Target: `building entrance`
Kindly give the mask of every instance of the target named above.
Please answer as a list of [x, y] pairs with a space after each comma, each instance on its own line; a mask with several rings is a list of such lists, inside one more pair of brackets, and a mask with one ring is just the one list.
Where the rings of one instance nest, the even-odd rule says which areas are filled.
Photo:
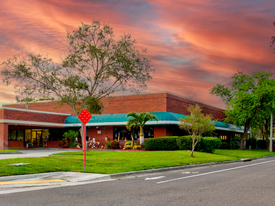
[[28, 144], [29, 144], [29, 147], [44, 147], [48, 142], [49, 134], [49, 130], [47, 129], [26, 129], [25, 132], [25, 145]]

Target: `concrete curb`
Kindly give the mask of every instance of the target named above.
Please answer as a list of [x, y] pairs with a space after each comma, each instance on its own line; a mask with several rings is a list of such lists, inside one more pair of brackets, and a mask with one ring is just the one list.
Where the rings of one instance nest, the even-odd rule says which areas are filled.
[[0, 152], [0, 154], [24, 154], [21, 152]]
[[177, 170], [185, 169], [189, 168], [200, 167], [208, 166], [222, 164], [227, 164], [237, 162], [244, 162], [241, 160], [235, 160], [233, 161], [214, 162], [210, 163], [196, 164], [192, 165], [180, 166], [172, 167], [162, 168], [147, 170], [136, 171], [130, 172], [120, 173], [112, 174], [110, 175], [112, 179], [114, 179], [122, 177], [137, 175], [142, 174], [149, 174], [163, 172]]

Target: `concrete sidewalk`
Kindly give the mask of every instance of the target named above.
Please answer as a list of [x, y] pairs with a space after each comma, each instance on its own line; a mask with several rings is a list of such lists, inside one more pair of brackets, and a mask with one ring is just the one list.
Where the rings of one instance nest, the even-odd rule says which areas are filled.
[[[78, 149], [71, 149], [53, 148], [46, 148], [40, 149], [42, 148], [36, 149], [30, 149], [28, 150], [20, 148], [21, 149], [16, 149], [20, 151], [20, 153], [4, 153], [6, 154], [1, 153], [0, 155], [0, 159], [20, 158], [29, 157], [41, 157], [48, 156], [54, 153], [68, 152], [75, 151], [81, 151]], [[15, 149], [17, 148], [13, 148], [11, 149]]]
[[50, 173], [30, 174], [26, 175], [22, 175], [10, 176], [0, 177], [0, 194], [7, 194], [21, 192], [31, 191], [43, 189], [48, 189], [52, 188], [61, 187], [94, 183], [105, 181], [112, 181], [111, 176], [109, 175], [89, 173], [71, 172], [52, 172]]

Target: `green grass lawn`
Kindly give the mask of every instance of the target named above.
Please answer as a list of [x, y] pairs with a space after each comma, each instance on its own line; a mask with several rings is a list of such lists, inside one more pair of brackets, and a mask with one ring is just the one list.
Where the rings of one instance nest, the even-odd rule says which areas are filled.
[[[86, 171], [90, 173], [95, 173], [108, 174], [125, 172], [159, 168], [185, 165], [223, 161], [235, 160], [238, 158], [199, 152], [195, 152], [194, 157], [190, 157], [190, 152], [184, 151], [163, 151], [129, 152], [103, 151], [88, 151], [86, 156], [87, 160]], [[64, 171], [83, 172], [83, 160], [82, 151], [78, 152], [74, 152], [58, 153], [57, 155], [63, 154], [74, 155], [80, 155], [78, 156], [55, 156], [35, 158], [26, 158], [6, 159], [0, 160], [0, 176], [14, 175], [38, 173]], [[15, 166], [8, 165], [16, 163], [30, 163], [29, 165]]]
[[0, 153], [16, 153], [21, 151], [15, 150], [0, 150]]
[[[139, 151], [135, 152], [117, 151], [87, 151], [87, 162], [86, 169], [88, 173], [93, 173], [108, 174], [159, 168], [196, 164], [214, 162], [237, 160], [243, 158], [251, 158], [275, 155], [275, 153], [271, 153], [265, 150], [216, 150], [214, 154], [199, 152], [194, 152], [194, 157], [190, 157], [190, 152], [183, 150], [177, 151]], [[56, 153], [56, 155], [75, 155], [73, 156], [54, 156], [35, 158], [26, 158], [6, 159], [0, 160], [0, 176], [28, 174], [51, 172], [62, 171], [83, 172], [83, 151], [78, 151], [76, 152], [72, 152]], [[29, 165], [15, 166], [8, 165], [16, 163], [30, 163]]]
[[220, 155], [227, 156], [235, 157], [240, 159], [243, 158], [255, 158], [267, 156], [275, 156], [275, 152], [270, 152], [266, 150], [257, 150], [259, 149], [251, 150], [225, 150], [217, 149], [219, 150], [215, 150], [214, 154]]

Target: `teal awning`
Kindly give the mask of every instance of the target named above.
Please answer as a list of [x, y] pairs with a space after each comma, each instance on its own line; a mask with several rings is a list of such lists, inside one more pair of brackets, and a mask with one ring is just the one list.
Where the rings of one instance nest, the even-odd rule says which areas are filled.
[[[127, 116], [127, 112], [122, 114], [111, 114], [93, 115], [89, 122], [85, 125], [88, 126], [124, 126], [126, 125], [128, 120]], [[170, 112], [153, 112], [151, 113], [158, 117], [158, 121], [154, 120], [155, 121], [149, 121], [145, 124], [148, 125], [178, 125], [180, 122], [180, 118], [184, 118], [188, 115], [179, 114]], [[234, 125], [222, 122], [216, 121], [215, 120], [215, 125], [218, 130], [232, 131], [239, 132], [243, 132], [243, 127], [239, 128]], [[65, 127], [80, 127], [81, 125], [80, 120], [76, 117], [78, 116], [68, 116], [65, 121], [64, 123]]]
[[[127, 121], [128, 121], [127, 114], [128, 113], [125, 113], [121, 114], [111, 114], [93, 115], [89, 122], [85, 125], [88, 126], [122, 126], [126, 125]], [[167, 112], [153, 112], [152, 115], [153, 113], [157, 117], [159, 121], [154, 120], [152, 121], [148, 121], [146, 125], [158, 125], [175, 124], [179, 124], [179, 122], [178, 118], [173, 114], [175, 113]], [[80, 120], [75, 116], [70, 116], [66, 118], [65, 122], [65, 126], [68, 127], [76, 126], [77, 127], [81, 126]]]

